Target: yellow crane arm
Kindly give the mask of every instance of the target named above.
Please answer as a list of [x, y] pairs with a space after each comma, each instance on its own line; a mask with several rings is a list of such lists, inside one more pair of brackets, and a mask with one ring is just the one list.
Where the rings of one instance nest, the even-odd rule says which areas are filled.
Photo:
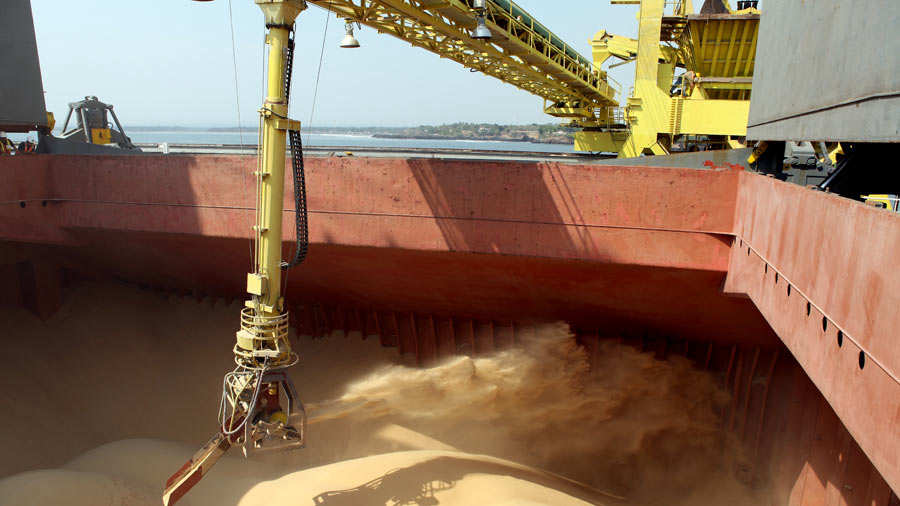
[[611, 57], [615, 57], [626, 62], [634, 60], [637, 56], [638, 50], [638, 41], [639, 40], [609, 33], [605, 30], [600, 30], [591, 41], [592, 45], [592, 52], [595, 65], [600, 66]]
[[[303, 448], [305, 441], [306, 413], [287, 370], [299, 361], [288, 340], [289, 314], [285, 311], [281, 283], [281, 270], [292, 266], [282, 262], [282, 228], [287, 138], [299, 139], [300, 123], [287, 118], [293, 53], [293, 34], [296, 17], [307, 7], [303, 0], [253, 0], [263, 12], [266, 29], [267, 62], [266, 94], [260, 113], [261, 142], [255, 173], [257, 185], [256, 222], [254, 226], [254, 271], [247, 275], [247, 291], [250, 296], [240, 314], [240, 326], [233, 349], [235, 369], [224, 376], [217, 431], [200, 450], [166, 481], [162, 497], [164, 506], [173, 506], [193, 487], [232, 446], [241, 446], [245, 454], [249, 452]], [[294, 149], [292, 139], [292, 156], [303, 156]], [[293, 160], [295, 169], [300, 162]]]
[[475, 39], [469, 34], [476, 25], [475, 0], [307, 0], [311, 4], [329, 10], [341, 18], [368, 26], [382, 33], [386, 33], [472, 69], [486, 74], [543, 98], [553, 104], [547, 111], [552, 114], [553, 109], [575, 111], [577, 114], [556, 114], [593, 120], [595, 108], [616, 106], [618, 90], [607, 81], [606, 75], [589, 60], [582, 56], [513, 2], [506, 0], [484, 0], [484, 18], [492, 36], [489, 40]]

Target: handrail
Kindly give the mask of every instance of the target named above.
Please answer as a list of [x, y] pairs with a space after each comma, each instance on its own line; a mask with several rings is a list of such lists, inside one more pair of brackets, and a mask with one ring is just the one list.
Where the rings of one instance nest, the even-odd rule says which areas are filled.
[[[491, 40], [473, 39], [469, 33], [475, 24], [474, 0], [444, 0], [438, 3], [431, 0], [307, 0], [312, 4], [328, 10], [341, 18], [349, 19], [401, 39], [411, 44], [457, 62], [473, 70], [484, 73], [564, 107], [583, 110], [618, 105], [616, 89], [608, 82], [605, 74], [515, 3], [509, 0], [486, 0], [485, 21], [494, 36]], [[583, 120], [594, 120], [586, 115]]]

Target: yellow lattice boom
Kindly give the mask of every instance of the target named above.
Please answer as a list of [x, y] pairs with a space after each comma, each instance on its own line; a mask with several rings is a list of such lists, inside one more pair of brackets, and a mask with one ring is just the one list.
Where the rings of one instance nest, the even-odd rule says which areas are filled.
[[490, 40], [473, 39], [470, 34], [476, 23], [473, 0], [307, 0], [311, 4], [330, 10], [339, 17], [362, 24], [459, 63], [466, 67], [486, 74], [543, 98], [547, 103], [545, 111], [555, 116], [575, 118], [581, 122], [597, 124], [596, 109], [618, 105], [618, 90], [608, 82], [606, 74], [547, 29], [514, 3], [507, 0], [486, 0], [485, 11], [486, 24], [492, 33]]

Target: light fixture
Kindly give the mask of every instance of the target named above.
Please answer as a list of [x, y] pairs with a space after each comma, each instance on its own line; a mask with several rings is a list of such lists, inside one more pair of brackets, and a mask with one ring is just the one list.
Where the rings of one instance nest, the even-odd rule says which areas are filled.
[[345, 28], [346, 34], [342, 40], [340, 44], [340, 48], [359, 48], [361, 43], [357, 40], [354, 35], [354, 31], [352, 21], [348, 19], [346, 22]]
[[476, 26], [471, 35], [473, 39], [483, 40], [490, 39], [492, 36], [491, 32], [486, 25], [485, 13], [486, 11], [486, 0], [473, 0], [472, 7], [476, 17]]
[[490, 30], [486, 25], [485, 15], [481, 14], [476, 17], [476, 27], [472, 34], [472, 38], [481, 40], [492, 39], [492, 34]]

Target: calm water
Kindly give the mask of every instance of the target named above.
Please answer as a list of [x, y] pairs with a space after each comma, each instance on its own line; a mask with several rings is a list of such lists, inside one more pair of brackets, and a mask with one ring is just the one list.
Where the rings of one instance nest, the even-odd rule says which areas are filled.
[[[304, 145], [317, 146], [339, 146], [358, 147], [417, 148], [472, 149], [507, 151], [527, 151], [561, 153], [573, 152], [572, 145], [547, 144], [519, 142], [448, 140], [400, 139], [384, 139], [363, 135], [325, 134], [303, 134]], [[127, 135], [136, 143], [156, 143], [203, 144], [241, 144], [241, 139], [237, 132], [182, 131], [144, 131], [126, 128]], [[243, 144], [256, 144], [257, 138], [254, 130], [243, 133]]]

